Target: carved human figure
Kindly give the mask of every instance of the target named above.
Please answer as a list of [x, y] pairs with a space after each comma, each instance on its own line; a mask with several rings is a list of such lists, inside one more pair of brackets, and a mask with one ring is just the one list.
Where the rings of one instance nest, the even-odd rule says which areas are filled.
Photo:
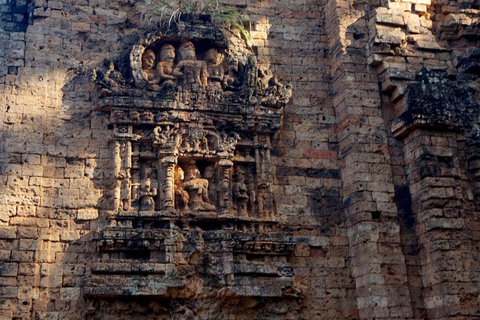
[[187, 170], [187, 175], [186, 180], [183, 184], [183, 188], [188, 191], [189, 197], [189, 205], [192, 210], [202, 210], [206, 211], [215, 210], [215, 206], [210, 203], [208, 195], [208, 189], [209, 183], [207, 179], [201, 178], [199, 169], [192, 163]]
[[224, 77], [222, 85], [224, 89], [229, 90], [233, 90], [239, 86], [240, 82], [236, 79], [235, 79], [234, 75], [238, 73], [239, 69], [239, 63], [237, 59], [234, 59], [230, 57], [226, 62], [226, 74], [224, 74]]
[[154, 67], [155, 67], [155, 58], [156, 60], [155, 53], [151, 50], [149, 49], [144, 52], [142, 56], [142, 67], [145, 77], [148, 82], [148, 83], [153, 85], [158, 84], [159, 80], [158, 76], [157, 71]]
[[173, 68], [175, 57], [175, 50], [173, 46], [169, 44], [166, 44], [161, 47], [160, 52], [160, 61], [156, 67], [156, 71], [160, 81], [161, 86], [163, 87], [168, 85], [171, 86], [173, 85], [175, 78], [172, 74], [174, 68]]
[[189, 195], [187, 191], [183, 188], [184, 173], [183, 169], [179, 166], [177, 165], [175, 168], [174, 176], [175, 192], [175, 207], [176, 209], [181, 211], [189, 209], [188, 205], [189, 201]]
[[223, 80], [224, 76], [224, 69], [222, 64], [223, 60], [223, 56], [214, 48], [207, 50], [205, 57], [205, 61], [207, 64], [207, 68], [209, 76], [209, 85], [220, 86]]
[[124, 211], [128, 211], [130, 209], [131, 195], [131, 186], [130, 175], [129, 170], [121, 170], [119, 173], [119, 177], [121, 180], [121, 189], [120, 193], [121, 203], [122, 201], [121, 206]]
[[247, 205], [249, 200], [248, 189], [245, 183], [245, 173], [243, 168], [237, 168], [235, 175], [235, 181], [233, 184], [233, 199], [236, 205], [238, 216], [247, 216]]
[[119, 170], [117, 174], [117, 178], [121, 181], [120, 186], [120, 198], [121, 202], [120, 205], [120, 209], [126, 211], [130, 209], [130, 205], [133, 200], [131, 194], [132, 185], [131, 180], [131, 175], [130, 171], [131, 167], [131, 158], [132, 154], [131, 149], [131, 144], [128, 142], [119, 142], [119, 155], [120, 165]]
[[195, 50], [193, 43], [188, 41], [183, 43], [179, 46], [180, 61], [173, 72], [173, 75], [177, 77], [181, 80], [181, 84], [185, 85], [190, 84], [198, 84], [203, 86], [207, 86], [208, 82], [208, 72], [207, 65], [205, 61], [197, 60]]
[[153, 197], [157, 195], [157, 189], [152, 187], [150, 178], [146, 178], [141, 182], [139, 191], [140, 207], [140, 211], [154, 211], [155, 209], [155, 202]]

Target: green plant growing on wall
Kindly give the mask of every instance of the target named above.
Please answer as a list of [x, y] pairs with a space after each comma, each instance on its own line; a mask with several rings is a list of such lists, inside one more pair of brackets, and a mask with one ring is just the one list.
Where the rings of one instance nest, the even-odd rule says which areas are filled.
[[195, 16], [208, 15], [212, 17], [212, 19], [221, 21], [238, 29], [246, 39], [248, 45], [250, 46], [250, 41], [249, 34], [251, 30], [251, 22], [248, 15], [238, 13], [233, 8], [221, 7], [216, 0], [145, 0], [140, 7], [140, 12], [143, 20], [156, 25], [165, 25], [168, 27], [173, 23], [178, 23], [182, 14], [186, 14]]

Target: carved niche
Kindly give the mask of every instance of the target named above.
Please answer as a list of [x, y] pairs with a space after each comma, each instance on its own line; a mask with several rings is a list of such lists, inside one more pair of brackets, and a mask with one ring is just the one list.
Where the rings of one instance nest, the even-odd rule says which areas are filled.
[[[207, 296], [227, 290], [229, 296], [243, 297], [248, 296], [280, 297], [288, 294], [293, 285], [293, 274], [287, 260], [295, 245], [290, 237], [284, 234], [278, 226], [271, 190], [272, 175], [270, 167], [271, 137], [280, 127], [283, 108], [290, 98], [290, 87], [282, 84], [266, 70], [261, 70], [251, 49], [229, 31], [207, 23], [181, 23], [173, 28], [143, 37], [134, 45], [129, 56], [129, 70], [114, 70], [120, 63], [111, 63], [103, 70], [96, 70], [93, 75], [99, 87], [98, 104], [101, 111], [108, 113], [115, 147], [114, 157], [116, 186], [115, 203], [108, 226], [93, 237], [97, 250], [91, 270], [85, 281], [85, 297], [113, 297], [129, 295], [139, 296], [179, 297], [183, 294], [190, 299], [192, 290]], [[202, 288], [189, 284], [190, 274], [209, 279]]]
[[128, 213], [155, 214], [198, 214], [228, 217], [248, 217], [258, 219], [270, 219], [274, 214], [270, 185], [272, 179], [270, 171], [270, 137], [279, 128], [284, 104], [288, 102], [291, 90], [266, 71], [259, 69], [252, 51], [240, 42], [232, 45], [222, 32], [213, 30], [209, 32], [177, 30], [168, 34], [147, 36], [134, 45], [130, 55], [130, 63], [132, 79], [128, 82], [123, 80], [119, 71], [112, 70], [113, 63], [97, 81], [103, 88], [100, 104], [101, 110], [110, 112], [110, 123], [113, 128], [116, 145], [116, 175], [118, 182], [116, 210], [124, 215]]

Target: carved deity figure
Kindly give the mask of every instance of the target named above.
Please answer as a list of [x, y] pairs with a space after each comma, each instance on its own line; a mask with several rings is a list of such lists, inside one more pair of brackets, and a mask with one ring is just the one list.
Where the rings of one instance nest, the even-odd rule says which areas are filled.
[[160, 52], [160, 62], [157, 64], [156, 69], [158, 77], [159, 77], [160, 83], [162, 87], [167, 86], [172, 86], [174, 82], [175, 78], [173, 75], [171, 75], [174, 69], [173, 67], [175, 58], [175, 50], [173, 46], [169, 44], [166, 44], [161, 47]]
[[155, 53], [151, 50], [149, 49], [144, 52], [142, 56], [142, 67], [145, 77], [149, 84], [153, 85], [158, 84], [159, 80], [159, 78], [157, 72], [155, 68], [155, 58], [156, 60]]
[[223, 60], [223, 57], [214, 47], [206, 52], [205, 57], [205, 62], [207, 63], [207, 67], [209, 76], [209, 85], [220, 86], [223, 80], [224, 76], [224, 69], [222, 64]]
[[189, 197], [189, 205], [192, 210], [199, 210], [208, 211], [215, 210], [215, 206], [209, 203], [208, 190], [209, 183], [207, 179], [201, 178], [199, 169], [193, 164], [188, 167], [186, 180], [183, 184], [183, 188], [188, 191]]
[[180, 211], [187, 210], [189, 209], [188, 205], [189, 201], [189, 195], [187, 191], [183, 188], [184, 173], [183, 169], [179, 166], [176, 166], [175, 169], [174, 175], [175, 193], [175, 208]]
[[157, 195], [157, 189], [152, 187], [150, 178], [146, 178], [141, 182], [139, 191], [140, 207], [140, 211], [154, 211], [155, 209], [155, 202], [153, 197]]
[[129, 170], [121, 170], [119, 173], [119, 177], [121, 180], [121, 195], [122, 209], [126, 211], [130, 210], [131, 194], [131, 187], [130, 174]]
[[235, 176], [236, 176], [236, 180], [233, 184], [233, 199], [236, 205], [237, 212], [239, 216], [247, 216], [247, 205], [249, 200], [248, 189], [245, 183], [245, 171], [241, 168], [237, 168]]
[[177, 77], [181, 80], [181, 84], [185, 85], [192, 84], [198, 84], [203, 86], [207, 86], [208, 82], [208, 74], [207, 65], [205, 61], [197, 60], [195, 50], [193, 43], [188, 41], [181, 44], [179, 48], [180, 57], [180, 61], [173, 72], [173, 75]]
[[120, 180], [120, 198], [121, 202], [120, 205], [120, 209], [126, 211], [130, 209], [131, 202], [133, 201], [131, 193], [132, 188], [130, 168], [131, 168], [131, 145], [127, 142], [123, 142], [119, 144], [119, 153], [120, 167], [116, 177]]

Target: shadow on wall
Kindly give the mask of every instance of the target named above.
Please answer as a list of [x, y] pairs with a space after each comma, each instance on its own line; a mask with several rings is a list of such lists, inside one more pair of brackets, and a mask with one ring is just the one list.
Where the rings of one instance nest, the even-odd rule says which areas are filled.
[[[81, 249], [73, 242], [96, 227], [96, 223], [89, 220], [96, 217], [96, 211], [103, 201], [101, 189], [104, 177], [99, 177], [95, 170], [96, 160], [100, 150], [108, 150], [106, 136], [91, 130], [93, 123], [102, 120], [91, 115], [92, 106], [89, 100], [89, 92], [94, 88], [79, 77], [74, 77], [62, 69], [51, 70], [47, 68], [19, 68], [18, 74], [6, 88], [7, 105], [3, 113], [1, 168], [3, 186], [1, 202], [2, 210], [0, 221], [3, 230], [11, 231], [12, 235], [3, 249], [11, 251], [10, 265], [19, 267], [17, 275], [26, 280], [16, 284], [18, 294], [11, 297], [13, 305], [18, 298], [22, 306], [19, 310], [12, 307], [16, 314], [26, 318], [27, 314], [58, 314], [56, 305], [67, 295], [73, 295], [76, 289], [71, 285], [79, 279], [75, 277], [85, 260], [84, 256], [85, 246]], [[76, 252], [74, 256], [64, 253], [67, 247], [70, 252]], [[15, 245], [17, 236], [20, 242], [30, 245]], [[44, 304], [45, 309], [37, 307]]]

